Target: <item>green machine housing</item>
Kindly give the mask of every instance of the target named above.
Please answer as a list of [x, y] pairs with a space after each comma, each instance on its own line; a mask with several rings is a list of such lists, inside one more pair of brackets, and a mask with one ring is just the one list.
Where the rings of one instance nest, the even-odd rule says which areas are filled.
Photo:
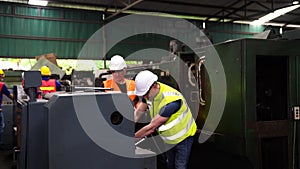
[[[299, 168], [299, 121], [294, 119], [293, 107], [299, 105], [299, 98], [300, 76], [299, 72], [300, 58], [300, 41], [282, 40], [246, 39], [241, 39], [215, 45], [211, 47], [203, 48], [206, 59], [210, 59], [211, 50], [216, 50], [223, 65], [226, 77], [227, 89], [226, 101], [224, 111], [221, 119], [215, 132], [221, 134], [214, 136], [211, 140], [218, 149], [247, 158], [254, 168], [261, 169], [272, 169], [276, 168], [284, 169]], [[207, 72], [203, 79], [206, 81], [203, 94], [206, 99], [210, 101], [210, 92], [209, 76]], [[200, 113], [207, 113], [210, 108], [208, 103], [204, 106], [199, 107], [206, 110]], [[203, 114], [199, 116], [206, 117], [207, 115]]]
[[[223, 67], [226, 78], [226, 98], [224, 110], [220, 121], [215, 130], [207, 131], [211, 136], [207, 141], [213, 148], [219, 150], [215, 153], [222, 153], [243, 158], [243, 163], [256, 169], [285, 169], [300, 168], [299, 127], [299, 121], [294, 120], [294, 116], [293, 107], [300, 105], [299, 92], [300, 82], [299, 66], [300, 64], [300, 41], [294, 40], [244, 39], [238, 40], [230, 41], [199, 49], [197, 55], [192, 52], [179, 52], [177, 59], [172, 61], [162, 62], [141, 66], [154, 72], [159, 76], [159, 80], [176, 88], [182, 92], [190, 106], [196, 120], [199, 131], [201, 131], [212, 105], [211, 101], [212, 89], [211, 78], [207, 71], [209, 64], [205, 65], [213, 55], [217, 54]], [[198, 151], [204, 153], [203, 148]], [[216, 154], [216, 157], [220, 157], [220, 154]], [[128, 71], [137, 71], [137, 69]]]

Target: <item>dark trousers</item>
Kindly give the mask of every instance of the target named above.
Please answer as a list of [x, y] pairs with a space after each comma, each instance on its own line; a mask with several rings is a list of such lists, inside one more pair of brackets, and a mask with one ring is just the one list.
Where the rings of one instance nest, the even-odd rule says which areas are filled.
[[184, 140], [176, 145], [166, 152], [167, 159], [167, 163], [168, 169], [187, 169], [187, 167], [193, 143], [194, 137], [189, 137]]

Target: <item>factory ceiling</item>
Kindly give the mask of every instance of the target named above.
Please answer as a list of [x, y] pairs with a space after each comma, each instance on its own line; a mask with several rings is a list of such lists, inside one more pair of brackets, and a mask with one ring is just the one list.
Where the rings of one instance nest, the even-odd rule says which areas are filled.
[[[115, 16], [122, 12], [131, 11], [136, 11], [159, 12], [179, 15], [186, 16], [191, 16], [202, 20], [211, 21], [227, 21], [231, 22], [238, 21], [252, 21], [273, 11], [280, 8], [286, 7], [292, 5], [293, 0], [222, 0], [49, 0], [49, 3], [64, 3], [76, 5], [84, 5], [102, 7], [108, 11], [108, 9], [115, 10], [115, 14], [109, 14], [112, 16], [107, 19], [110, 19]], [[276, 23], [280, 23], [284, 26], [292, 24], [300, 25], [300, 8], [295, 10], [270, 21]]]
[[[95, 8], [100, 8], [107, 13], [108, 11], [107, 20], [111, 19], [121, 13], [130, 11], [139, 12], [159, 12], [178, 15], [184, 18], [190, 18], [208, 21], [224, 21], [229, 22], [246, 21], [250, 22], [275, 10], [292, 5], [293, 0], [218, 0], [49, 0], [49, 6], [57, 6], [70, 8], [75, 7], [80, 8], [80, 6]], [[272, 20], [269, 22], [276, 23], [280, 23], [282, 27], [289, 25], [300, 25], [300, 8], [295, 10]], [[16, 2], [27, 3], [29, 0], [0, 0], [0, 1], [11, 2]]]

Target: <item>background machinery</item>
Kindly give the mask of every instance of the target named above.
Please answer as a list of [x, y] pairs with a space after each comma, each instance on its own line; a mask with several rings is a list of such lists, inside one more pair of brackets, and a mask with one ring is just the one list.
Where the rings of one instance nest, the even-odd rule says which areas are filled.
[[[299, 69], [300, 61], [299, 50], [300, 42], [297, 40], [291, 40], [277, 39], [273, 40], [265, 39], [240, 39], [236, 40], [201, 48], [197, 54], [186, 51], [180, 51], [176, 53], [176, 59], [169, 60], [151, 64], [143, 65], [139, 69], [148, 69], [154, 72], [159, 76], [159, 80], [180, 90], [186, 98], [192, 110], [197, 118], [197, 125], [201, 134], [209, 133], [210, 137], [204, 144], [195, 144], [191, 160], [193, 164], [197, 158], [208, 163], [203, 164], [206, 168], [227, 167], [233, 168], [280, 169], [289, 169], [300, 168], [299, 147], [299, 102], [300, 98], [299, 87]], [[206, 63], [212, 56], [216, 52], [223, 66], [226, 77], [226, 100], [222, 117], [215, 130], [207, 131], [203, 127], [209, 115], [208, 113], [212, 105], [211, 101], [212, 89], [211, 78], [207, 71]], [[219, 163], [215, 163], [216, 157], [223, 160]], [[138, 71], [135, 67], [127, 72]], [[219, 70], [215, 69], [216, 74]]]
[[[295, 169], [300, 168], [299, 123], [299, 94], [300, 80], [299, 69], [300, 61], [299, 50], [300, 42], [296, 40], [287, 40], [241, 39], [201, 48], [197, 54], [187, 51], [177, 51], [172, 59], [165, 59], [161, 61], [128, 68], [127, 73], [128, 78], [133, 78], [140, 70], [149, 69], [158, 75], [160, 81], [176, 88], [184, 94], [195, 116], [199, 131], [196, 137], [203, 133], [202, 131], [212, 105], [211, 100], [212, 89], [211, 78], [207, 71], [206, 62], [211, 59], [212, 51], [217, 52], [223, 66], [226, 77], [226, 100], [222, 117], [215, 130], [206, 131], [210, 136], [206, 142], [201, 144], [195, 142], [191, 155], [190, 168], [217, 168], [221, 167], [259, 169]], [[25, 101], [19, 101], [16, 109], [17, 115], [20, 115], [19, 146], [20, 150], [19, 159], [19, 168], [26, 169], [44, 168], [55, 169], [59, 167], [68, 168], [76, 168], [82, 165], [77, 159], [81, 157], [85, 164], [90, 164], [92, 168], [99, 164], [115, 168], [127, 165], [128, 160], [133, 163], [131, 168], [156, 168], [156, 159], [151, 156], [153, 152], [143, 149], [141, 155], [135, 152], [134, 140], [127, 142], [118, 142], [118, 146], [124, 147], [135, 156], [142, 156], [146, 158], [136, 158], [130, 159], [110, 153], [100, 147], [96, 143], [83, 127], [79, 119], [78, 111], [88, 115], [91, 111], [73, 105], [79, 103], [84, 107], [90, 107], [88, 100], [93, 100], [98, 105], [94, 112], [100, 111], [107, 125], [123, 135], [134, 135], [134, 124], [129, 119], [134, 118], [128, 116], [133, 110], [124, 102], [115, 102], [116, 97], [126, 99], [126, 95], [118, 93], [111, 93], [74, 91], [66, 93], [56, 93], [49, 100]], [[114, 160], [100, 160], [94, 157], [108, 157]], [[121, 161], [117, 164], [111, 161]]]

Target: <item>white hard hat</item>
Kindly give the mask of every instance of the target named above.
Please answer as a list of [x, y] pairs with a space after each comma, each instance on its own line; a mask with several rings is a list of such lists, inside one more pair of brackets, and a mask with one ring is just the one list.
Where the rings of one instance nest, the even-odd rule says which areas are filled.
[[138, 73], [135, 79], [136, 86], [135, 93], [138, 96], [142, 96], [146, 94], [152, 85], [152, 84], [158, 80], [158, 76], [151, 72], [152, 71], [145, 70]]
[[126, 63], [125, 62], [125, 61], [122, 56], [118, 55], [116, 55], [112, 57], [111, 60], [109, 68], [111, 70], [121, 70], [127, 67]]

